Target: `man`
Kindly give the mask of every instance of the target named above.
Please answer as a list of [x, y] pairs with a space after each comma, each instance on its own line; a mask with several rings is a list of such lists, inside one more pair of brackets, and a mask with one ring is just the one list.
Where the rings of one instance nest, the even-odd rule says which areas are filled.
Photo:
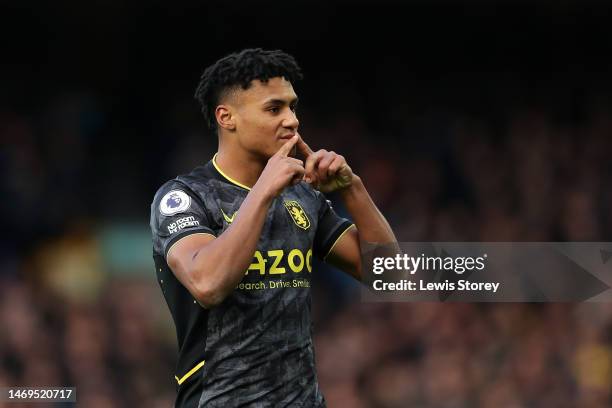
[[[292, 84], [302, 76], [294, 58], [280, 51], [247, 49], [221, 59], [205, 70], [196, 92], [208, 125], [218, 133], [219, 150], [210, 162], [163, 185], [156, 194], [151, 207], [151, 223], [157, 277], [175, 322], [180, 349], [176, 377], [178, 394], [175, 407], [323, 407], [325, 403], [317, 382], [311, 333], [310, 288], [313, 255], [337, 266], [357, 279], [361, 279], [360, 242], [395, 242], [393, 232], [370, 198], [359, 177], [354, 174], [342, 156], [322, 149], [314, 153], [298, 134], [297, 99]], [[338, 191], [355, 224], [337, 216], [321, 192]], [[293, 157], [296, 149], [306, 161]]]

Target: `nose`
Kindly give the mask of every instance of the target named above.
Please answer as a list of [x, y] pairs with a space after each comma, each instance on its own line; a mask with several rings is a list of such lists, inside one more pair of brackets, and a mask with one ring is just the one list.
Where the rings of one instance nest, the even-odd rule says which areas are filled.
[[299, 121], [295, 112], [289, 109], [288, 110], [288, 114], [286, 114], [284, 118], [282, 123], [283, 127], [294, 130], [298, 130], [297, 129], [299, 125]]

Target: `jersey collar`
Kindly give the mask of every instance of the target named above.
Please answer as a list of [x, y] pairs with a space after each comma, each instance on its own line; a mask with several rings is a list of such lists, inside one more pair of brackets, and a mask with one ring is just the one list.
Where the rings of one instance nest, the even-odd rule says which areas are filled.
[[217, 163], [216, 159], [218, 154], [216, 152], [212, 159], [212, 163], [214, 167], [221, 176], [231, 183], [245, 189], [250, 191], [252, 189], [251, 188], [243, 184], [242, 184], [235, 180], [230, 177], [223, 172]]

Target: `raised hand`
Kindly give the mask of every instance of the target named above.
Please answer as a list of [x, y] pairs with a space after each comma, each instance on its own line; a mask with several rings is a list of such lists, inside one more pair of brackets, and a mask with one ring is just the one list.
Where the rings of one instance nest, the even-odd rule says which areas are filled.
[[326, 193], [346, 188], [351, 186], [354, 175], [345, 158], [335, 152], [322, 149], [315, 152], [307, 145], [299, 135], [295, 135], [299, 137], [297, 143], [297, 149], [306, 159], [304, 180], [320, 191]]
[[298, 141], [300, 136], [296, 135], [284, 144], [268, 161], [254, 188], [261, 189], [272, 197], [276, 197], [281, 193], [283, 189], [290, 185], [294, 185], [300, 182], [304, 175], [304, 164], [301, 160], [289, 157], [289, 154]]

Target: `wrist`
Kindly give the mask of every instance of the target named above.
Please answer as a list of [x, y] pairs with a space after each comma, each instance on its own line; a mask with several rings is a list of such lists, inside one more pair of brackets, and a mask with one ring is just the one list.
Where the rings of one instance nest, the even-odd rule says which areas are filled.
[[351, 184], [348, 186], [338, 191], [343, 198], [347, 198], [356, 194], [363, 190], [365, 188], [362, 181], [360, 177], [353, 173], [352, 177]]
[[274, 200], [276, 196], [272, 190], [269, 187], [261, 185], [257, 182], [250, 191], [249, 195], [253, 195], [255, 200], [265, 205], [269, 205]]

